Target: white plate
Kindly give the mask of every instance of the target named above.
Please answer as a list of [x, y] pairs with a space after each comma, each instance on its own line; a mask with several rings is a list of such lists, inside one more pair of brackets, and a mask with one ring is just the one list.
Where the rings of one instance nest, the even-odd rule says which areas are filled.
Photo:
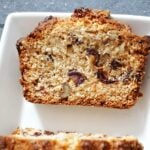
[[[150, 68], [146, 67], [146, 75], [145, 80], [143, 85], [144, 97], [133, 107], [127, 110], [123, 110], [115, 109], [87, 107], [73, 106], [58, 106], [33, 104], [25, 101], [23, 96], [21, 87], [19, 83], [19, 75], [20, 77], [18, 54], [15, 46], [17, 40], [21, 37], [25, 36], [34, 29], [38, 22], [42, 20], [45, 17], [49, 15], [64, 17], [68, 16], [71, 14], [63, 13], [13, 13], [8, 16], [5, 25], [0, 46], [0, 134], [6, 134], [10, 132], [18, 126], [23, 127], [32, 127], [51, 130], [54, 131], [61, 130], [66, 131], [89, 132], [96, 133], [96, 132], [119, 136], [122, 135], [133, 135], [137, 137], [144, 145], [146, 150], [150, 149]], [[131, 26], [134, 32], [140, 35], [150, 35], [150, 17], [135, 16], [123, 15], [111, 15], [115, 18]]]

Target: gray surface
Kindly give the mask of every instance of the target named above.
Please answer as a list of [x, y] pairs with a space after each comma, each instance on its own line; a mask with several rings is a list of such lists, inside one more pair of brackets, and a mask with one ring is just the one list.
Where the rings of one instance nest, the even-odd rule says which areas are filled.
[[150, 0], [0, 0], [0, 35], [7, 15], [12, 12], [27, 11], [39, 11], [66, 12], [70, 12], [74, 10], [74, 8], [81, 7], [87, 7], [101, 9], [108, 9], [112, 11], [112, 13], [130, 14], [137, 15], [141, 15], [150, 16]]

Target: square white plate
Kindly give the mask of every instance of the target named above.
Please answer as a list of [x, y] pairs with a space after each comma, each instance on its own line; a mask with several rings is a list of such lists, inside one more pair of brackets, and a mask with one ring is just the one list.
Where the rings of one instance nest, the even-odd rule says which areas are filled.
[[[7, 18], [4, 29], [0, 45], [0, 134], [6, 134], [10, 132], [18, 126], [23, 127], [31, 127], [50, 130], [55, 131], [59, 130], [64, 131], [68, 131], [87, 132], [96, 133], [96, 132], [119, 136], [124, 135], [133, 135], [137, 137], [144, 145], [146, 150], [150, 149], [150, 66], [150, 60], [147, 64], [145, 81], [142, 88], [144, 93], [144, 97], [138, 101], [136, 105], [129, 109], [123, 110], [115, 109], [87, 107], [73, 106], [58, 106], [33, 104], [26, 101], [24, 99], [19, 81], [20, 76], [18, 54], [16, 48], [16, 41], [21, 37], [25, 36], [29, 33], [36, 27], [37, 23], [47, 16], [51, 15], [55, 16], [64, 17], [71, 15], [68, 13], [11, 13]], [[150, 17], [135, 16], [123, 15], [111, 15], [115, 18], [131, 26], [134, 32], [140, 35], [150, 35]]]

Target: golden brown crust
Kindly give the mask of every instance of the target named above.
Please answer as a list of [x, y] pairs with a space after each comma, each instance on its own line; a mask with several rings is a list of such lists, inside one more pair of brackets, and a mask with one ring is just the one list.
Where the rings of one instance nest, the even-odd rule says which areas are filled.
[[111, 137], [104, 135], [96, 134], [92, 134], [72, 133], [65, 133], [61, 132], [57, 133], [53, 133], [49, 131], [45, 131], [28, 128], [26, 129], [18, 129], [12, 134], [8, 136], [0, 136], [0, 149], [3, 150], [34, 150], [38, 149], [43, 150], [143, 150], [143, 147], [141, 143], [139, 143], [137, 139], [133, 137], [129, 136], [123, 137]]
[[102, 24], [107, 23], [111, 26], [111, 25], [115, 26], [113, 27], [118, 29], [116, 30], [120, 30], [124, 31], [125, 29], [125, 32], [131, 32], [131, 28], [128, 25], [122, 24], [116, 20], [113, 20], [110, 15], [110, 11], [108, 10], [94, 10], [86, 8], [81, 7], [81, 8], [76, 9], [74, 10], [74, 14], [72, 16], [73, 18], [82, 19], [92, 20], [94, 23], [95, 21]]
[[[53, 140], [32, 139], [26, 139], [11, 137], [0, 137], [0, 149], [3, 150], [42, 150], [73, 150], [69, 148], [69, 145], [65, 145], [66, 143], [64, 145], [60, 143]], [[132, 141], [125, 140], [121, 140], [107, 141], [106, 139], [104, 140], [94, 140], [90, 139], [92, 140], [81, 140], [74, 148], [74, 150], [121, 150], [143, 150], [143, 146], [137, 141], [132, 140]]]
[[96, 140], [98, 141], [94, 140], [96, 141], [86, 140], [82, 140], [79, 145], [80, 145], [80, 150], [121, 150], [119, 149], [124, 150], [142, 150], [143, 148], [139, 142], [135, 140], [136, 141], [129, 141], [125, 139], [121, 140], [117, 140], [115, 139], [111, 144], [110, 142], [103, 140], [105, 141], [100, 141]]
[[87, 106], [98, 106], [118, 108], [128, 108], [134, 105], [139, 97], [141, 96], [140, 89], [144, 76], [144, 68], [146, 61], [146, 57], [150, 49], [150, 39], [148, 36], [142, 37], [138, 36], [131, 32], [131, 30], [129, 26], [122, 24], [110, 17], [109, 11], [103, 11], [80, 8], [75, 10], [71, 18], [65, 19], [50, 17], [39, 24], [33, 32], [26, 37], [17, 41], [17, 48], [19, 52], [20, 64], [20, 68], [22, 77], [21, 81], [25, 98], [29, 101], [34, 103], [51, 104], [80, 105]]
[[[0, 149], [3, 150], [40, 150], [38, 149], [43, 150], [55, 150], [55, 148], [56, 142], [54, 141], [43, 140], [25, 139], [17, 138], [13, 137], [9, 136], [11, 137], [0, 137]], [[65, 147], [61, 145], [60, 146], [58, 142], [57, 144], [57, 148], [61, 150], [65, 150]]]
[[[80, 105], [85, 106], [91, 106], [100, 107], [98, 106], [112, 108], [127, 109], [133, 106], [136, 102], [135, 98], [136, 98], [139, 91], [134, 91], [132, 95], [130, 96], [134, 96], [129, 99], [133, 99], [131, 100], [129, 100], [125, 102], [119, 102], [115, 101], [99, 100], [101, 101], [94, 100], [93, 102], [93, 99], [85, 99], [87, 98], [77, 100], [75, 101], [70, 102], [62, 100], [58, 101], [60, 102], [54, 101], [50, 103], [48, 102], [50, 101], [42, 101], [42, 99], [37, 99], [39, 98], [32, 97], [29, 95], [25, 95], [25, 94], [24, 92], [24, 96], [27, 97], [27, 101], [39, 104], [45, 104], [60, 105], [77, 105], [82, 106]], [[141, 93], [138, 94], [141, 96]], [[133, 100], [134, 99], [134, 102]]]

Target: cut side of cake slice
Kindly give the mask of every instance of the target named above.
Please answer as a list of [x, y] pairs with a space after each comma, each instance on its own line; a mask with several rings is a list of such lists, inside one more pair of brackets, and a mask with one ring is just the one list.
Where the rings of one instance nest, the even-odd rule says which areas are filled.
[[103, 10], [94, 10], [81, 8], [75, 10], [71, 17], [67, 18], [58, 18], [50, 16], [48, 17], [37, 26], [34, 31], [27, 36], [18, 40], [16, 45], [19, 53], [21, 76], [21, 82], [25, 99], [33, 103], [50, 104], [55, 104], [99, 106], [118, 108], [128, 108], [134, 105], [139, 97], [142, 95], [140, 91], [141, 84], [143, 80], [145, 62], [150, 49], [150, 38], [147, 36], [139, 36], [134, 34], [129, 26], [121, 23], [111, 17], [109, 11]]
[[19, 129], [19, 128], [11, 134], [7, 136], [0, 136], [0, 150], [143, 150], [143, 147], [141, 143], [139, 143], [137, 139], [131, 136], [119, 137], [112, 137], [104, 135], [98, 134], [86, 134], [78, 133], [60, 132], [56, 133], [48, 131], [44, 131], [35, 129], [28, 128], [24, 129]]

